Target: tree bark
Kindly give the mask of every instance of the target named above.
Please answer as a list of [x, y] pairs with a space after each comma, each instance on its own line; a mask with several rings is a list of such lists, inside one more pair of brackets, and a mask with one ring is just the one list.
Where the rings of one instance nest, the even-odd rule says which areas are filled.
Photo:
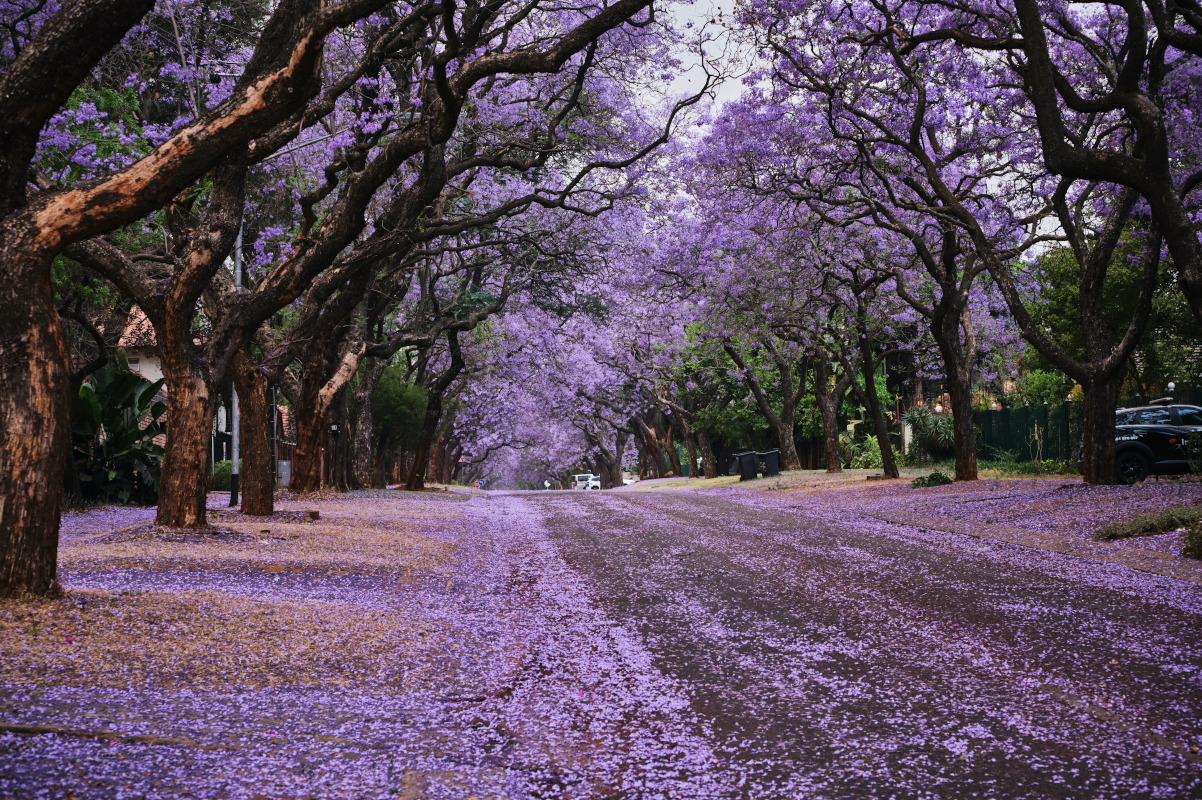
[[662, 412], [656, 412], [656, 433], [661, 435], [664, 448], [667, 452], [672, 471], [675, 476], [681, 476], [684, 474], [678, 453], [673, 442], [673, 422], [669, 421], [665, 424], [664, 416]]
[[692, 429], [688, 424], [682, 421], [681, 425], [688, 464], [688, 477], [691, 479], [702, 477], [698, 467], [697, 452]]
[[696, 433], [698, 445], [700, 451], [702, 462], [702, 469], [705, 478], [710, 479], [718, 477], [718, 471], [715, 456], [712, 448], [712, 444], [708, 432], [703, 429], [698, 429]]
[[664, 454], [658, 437], [655, 430], [640, 415], [632, 416], [636, 429], [636, 437], [642, 438], [642, 451], [656, 471], [655, 477], [668, 477], [669, 470], [663, 458]]
[[240, 471], [241, 513], [257, 516], [272, 516], [274, 512], [274, 487], [275, 483], [269, 425], [268, 389], [266, 376], [243, 351], [238, 351], [231, 363], [231, 378], [237, 391], [240, 405], [240, 426], [241, 464]]
[[69, 370], [65, 337], [55, 307], [48, 260], [27, 253], [31, 249], [10, 223], [0, 229], [0, 262], [5, 268], [5, 280], [0, 282], [0, 371], [0, 414], [0, 596], [43, 595], [57, 593], [56, 559], [65, 465], [70, 446]]
[[360, 379], [354, 390], [355, 406], [353, 431], [352, 464], [353, 483], [358, 488], [368, 488], [376, 485], [373, 454], [374, 421], [372, 407], [372, 397], [388, 365], [387, 359], [375, 358], [367, 358], [363, 364]]
[[163, 459], [156, 524], [167, 527], [184, 528], [202, 528], [207, 526], [206, 502], [210, 453], [210, 441], [217, 400], [217, 395], [198, 366], [188, 356], [173, 348], [160, 346], [164, 376], [168, 387], [167, 440]]
[[[978, 473], [972, 413], [972, 374], [976, 353], [975, 335], [968, 314], [966, 301], [947, 291], [931, 317], [931, 332], [942, 358], [949, 395], [953, 424], [956, 480], [977, 480]], [[961, 342], [961, 330], [965, 338]]]
[[949, 363], [945, 355], [945, 364], [953, 423], [956, 480], [976, 480], [978, 476], [973, 417], [971, 385], [971, 368], [963, 362], [963, 356], [959, 357], [959, 363]]
[[302, 494], [315, 492], [321, 490], [322, 466], [321, 468], [323, 435], [322, 424], [324, 416], [318, 396], [319, 389], [316, 381], [303, 381], [300, 395], [293, 414], [297, 433], [297, 439], [289, 488], [293, 493]]
[[[349, 491], [351, 487], [351, 454], [352, 444], [348, 421], [348, 412], [346, 400], [346, 387], [335, 393], [321, 421], [324, 450], [322, 462], [324, 487], [339, 492]], [[339, 428], [337, 434], [333, 430], [334, 424]]]
[[[888, 432], [876, 389], [872, 353], [867, 341], [861, 336], [860, 343], [861, 366], [863, 382], [863, 389], [856, 388], [872, 419], [878, 444], [881, 451], [883, 473], [890, 478], [899, 478], [900, 474], [893, 456], [892, 447], [888, 437]], [[971, 410], [968, 418], [971, 420]]]
[[428, 397], [422, 430], [412, 470], [405, 488], [410, 491], [419, 491], [423, 489], [430, 456], [430, 446], [436, 434], [442, 416], [444, 394], [465, 366], [459, 343], [458, 331], [447, 331], [448, 347], [451, 357], [449, 365], [428, 388]]
[[820, 355], [815, 361], [815, 399], [823, 421], [824, 444], [826, 463], [826, 472], [839, 474], [842, 470], [838, 438], [837, 407], [842, 398], [841, 391], [836, 399], [831, 392], [836, 388], [831, 386], [828, 374], [828, 362]]

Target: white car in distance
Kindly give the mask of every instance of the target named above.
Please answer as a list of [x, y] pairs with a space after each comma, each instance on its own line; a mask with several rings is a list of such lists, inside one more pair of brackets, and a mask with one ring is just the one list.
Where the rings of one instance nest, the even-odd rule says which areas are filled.
[[585, 487], [587, 491], [588, 490], [601, 490], [601, 481], [599, 476], [592, 476]]
[[595, 477], [591, 474], [577, 474], [572, 477], [572, 481], [571, 483], [572, 489], [585, 490], [590, 488], [589, 484]]

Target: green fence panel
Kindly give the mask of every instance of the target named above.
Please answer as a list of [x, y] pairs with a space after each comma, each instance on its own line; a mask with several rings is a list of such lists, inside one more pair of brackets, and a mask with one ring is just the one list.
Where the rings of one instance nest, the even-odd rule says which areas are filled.
[[1066, 402], [1055, 406], [1043, 405], [994, 410], [979, 410], [974, 412], [974, 424], [979, 432], [980, 443], [996, 450], [1013, 452], [1019, 461], [1049, 460], [1072, 461], [1078, 459], [1083, 425], [1083, 407], [1080, 403]]

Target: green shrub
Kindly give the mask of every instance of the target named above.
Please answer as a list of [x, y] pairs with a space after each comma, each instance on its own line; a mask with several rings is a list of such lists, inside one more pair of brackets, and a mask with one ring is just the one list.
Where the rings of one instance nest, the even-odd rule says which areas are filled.
[[1197, 528], [1202, 527], [1202, 508], [1178, 507], [1138, 516], [1129, 520], [1113, 523], [1098, 530], [1095, 534], [1095, 538], [1101, 540], [1113, 540], [1160, 533], [1176, 530], [1183, 527]]
[[[883, 467], [883, 460], [878, 439], [874, 435], [859, 443], [855, 442], [850, 433], [845, 432], [840, 435], [840, 451], [846, 468], [855, 469], [879, 469]], [[902, 464], [905, 458], [897, 448], [892, 447], [895, 463]]]
[[1202, 523], [1193, 523], [1187, 530], [1183, 547], [1181, 553], [1182, 556], [1196, 559], [1202, 559]]
[[166, 404], [153, 400], [164, 381], [152, 383], [136, 373], [131, 372], [122, 356], [115, 367], [98, 370], [92, 374], [74, 399], [72, 414], [72, 454], [83, 494], [80, 502], [89, 501], [148, 504], [157, 502], [160, 470], [163, 448], [152, 441], [165, 431]]
[[926, 476], [922, 476], [912, 481], [913, 488], [926, 488], [951, 484], [953, 479], [941, 471], [937, 470]]
[[[215, 462], [212, 469], [213, 475], [212, 486], [212, 490], [217, 491], [230, 491], [232, 488], [232, 460], [225, 460], [223, 461]], [[240, 472], [244, 464], [243, 459], [239, 460]]]

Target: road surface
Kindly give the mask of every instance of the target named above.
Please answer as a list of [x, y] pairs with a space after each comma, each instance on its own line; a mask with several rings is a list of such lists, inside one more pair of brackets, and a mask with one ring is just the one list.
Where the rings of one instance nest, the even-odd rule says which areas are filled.
[[[272, 542], [257, 537], [259, 522], [215, 550], [191, 541], [160, 543], [144, 561], [101, 570], [87, 553], [141, 551], [83, 532], [65, 538], [63, 580], [72, 593], [32, 626], [33, 635], [0, 655], [0, 797], [164, 797], [697, 798], [1202, 798], [1202, 586], [1081, 558], [831, 512], [821, 519], [769, 492], [618, 491], [477, 494], [468, 502], [435, 504], [395, 492], [325, 502], [319, 524], [273, 522]], [[27, 656], [51, 634], [52, 619], [91, 619], [114, 608], [130, 641], [143, 641], [137, 608], [199, 604], [204, 616], [267, 626], [254, 639], [283, 636], [265, 661], [228, 627], [212, 642], [165, 611], [151, 622], [152, 643], [100, 671], [78, 658], [31, 666]], [[422, 541], [430, 554], [429, 567], [391, 567]], [[187, 645], [192, 658], [160, 668], [155, 658]], [[272, 547], [278, 568], [254, 559]], [[206, 653], [228, 665], [211, 670]]]

